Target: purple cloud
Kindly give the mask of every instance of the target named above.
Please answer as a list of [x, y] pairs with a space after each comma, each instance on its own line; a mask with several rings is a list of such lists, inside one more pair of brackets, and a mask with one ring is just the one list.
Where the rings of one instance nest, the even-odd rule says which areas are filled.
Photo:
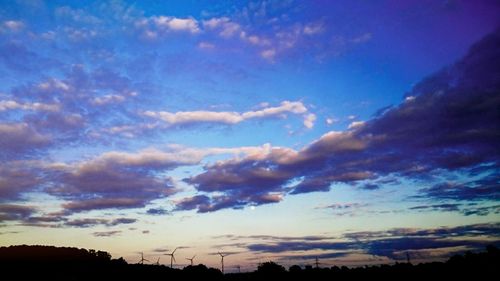
[[[399, 106], [385, 110], [383, 114], [343, 132], [330, 132], [299, 151], [275, 147], [263, 155], [228, 160], [206, 166], [204, 172], [184, 180], [203, 192], [221, 192], [231, 199], [227, 207], [240, 207], [255, 203], [254, 195], [266, 195], [272, 192], [296, 194], [317, 191], [328, 191], [333, 183], [348, 183], [355, 184], [363, 180], [372, 180], [393, 174], [419, 181], [423, 174], [460, 170], [471, 174], [476, 167], [487, 164], [491, 166], [489, 172], [469, 188], [455, 188], [447, 194], [437, 192], [438, 188], [427, 190], [427, 197], [449, 197], [469, 199], [498, 198], [498, 191], [493, 187], [498, 185], [498, 177], [490, 172], [497, 168], [500, 154], [498, 148], [500, 142], [498, 109], [500, 105], [500, 81], [498, 77], [500, 73], [500, 29], [473, 45], [464, 59], [418, 83]], [[494, 179], [492, 184], [487, 181], [489, 173]]]
[[[500, 225], [496, 223], [490, 224], [478, 224], [453, 227], [446, 227], [430, 229], [413, 229], [399, 228], [382, 231], [371, 231], [346, 233], [340, 237], [330, 237], [326, 236], [313, 240], [296, 237], [291, 241], [288, 237], [276, 237], [264, 243], [255, 243], [256, 237], [238, 237], [238, 247], [246, 248], [251, 251], [259, 253], [276, 254], [280, 256], [286, 252], [286, 258], [294, 257], [289, 253], [296, 253], [304, 256], [325, 254], [325, 258], [333, 258], [354, 253], [380, 256], [384, 256], [393, 259], [405, 259], [404, 255], [400, 255], [401, 252], [417, 253], [422, 251], [441, 252], [446, 256], [457, 253], [451, 247], [459, 247], [478, 250], [491, 243], [500, 244], [498, 233]], [[314, 251], [314, 254], [309, 254], [308, 251]], [[240, 241], [250, 239], [250, 242]], [[318, 250], [324, 252], [318, 254]]]
[[5, 162], [0, 164], [0, 202], [5, 201], [18, 200], [23, 193], [31, 191], [38, 186], [42, 182], [42, 178], [37, 169], [30, 166], [29, 163], [22, 161], [14, 161], [12, 162]]
[[20, 205], [10, 204], [1, 204], [0, 207], [0, 222], [14, 220], [23, 220], [27, 218], [37, 211], [34, 207]]

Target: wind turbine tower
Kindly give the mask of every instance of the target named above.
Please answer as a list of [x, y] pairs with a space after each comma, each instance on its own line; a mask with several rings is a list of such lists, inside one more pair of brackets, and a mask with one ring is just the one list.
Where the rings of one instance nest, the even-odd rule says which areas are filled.
[[145, 259], [144, 260], [143, 252], [141, 252], [141, 258], [139, 262], [140, 264], [144, 264], [144, 261], [148, 261], [149, 263], [149, 260]]
[[223, 254], [219, 252], [218, 253], [221, 257], [222, 274], [224, 274], [224, 257], [230, 254]]
[[196, 255], [195, 255], [191, 258], [186, 258], [187, 260], [191, 262], [191, 266], [193, 266], [193, 261], [195, 256], [196, 258]]
[[174, 253], [175, 255], [175, 251], [178, 249], [176, 247], [173, 252], [169, 254], [164, 254], [171, 257], [171, 268], [173, 268], [173, 262], [176, 261], [175, 258]]

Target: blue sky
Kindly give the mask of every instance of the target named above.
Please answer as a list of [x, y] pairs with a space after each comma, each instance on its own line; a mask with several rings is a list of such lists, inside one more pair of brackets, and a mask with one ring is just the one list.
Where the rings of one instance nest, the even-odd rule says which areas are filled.
[[199, 262], [218, 267], [217, 250], [233, 254], [226, 262], [250, 269], [261, 260], [272, 259], [284, 264], [308, 264], [317, 256], [332, 264], [382, 263], [407, 258], [405, 252], [422, 261], [446, 258], [451, 254], [498, 242], [499, 217], [498, 170], [498, 84], [499, 5], [492, 1], [220, 1], [101, 1], [78, 3], [70, 1], [0, 1], [0, 244], [48, 244], [103, 249], [134, 263], [141, 251], [154, 258], [180, 246], [179, 255], [197, 255]]

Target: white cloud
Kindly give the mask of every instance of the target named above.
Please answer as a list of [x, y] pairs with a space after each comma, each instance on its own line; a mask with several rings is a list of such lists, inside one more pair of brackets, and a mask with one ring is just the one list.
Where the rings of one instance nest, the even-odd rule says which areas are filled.
[[51, 79], [46, 82], [45, 82], [38, 84], [38, 88], [41, 90], [46, 91], [52, 91], [57, 90], [68, 91], [70, 90], [70, 86], [64, 82], [61, 81], [57, 79]]
[[322, 24], [318, 23], [312, 23], [314, 24], [309, 24], [305, 25], [303, 29], [303, 33], [307, 35], [313, 35], [317, 34], [322, 33], [324, 29]]
[[370, 33], [365, 33], [361, 35], [352, 39], [351, 38], [351, 42], [356, 43], [364, 43], [372, 39], [372, 34]]
[[207, 42], [201, 42], [198, 44], [198, 48], [202, 49], [206, 49], [206, 50], [210, 49], [214, 49], [215, 47], [215, 45], [211, 43]]
[[125, 101], [126, 98], [122, 95], [117, 95], [112, 94], [108, 95], [105, 95], [101, 97], [97, 97], [91, 100], [92, 104], [102, 106], [100, 105], [113, 104], [120, 103], [124, 101]]
[[348, 129], [353, 129], [358, 128], [364, 125], [366, 123], [363, 121], [353, 121], [355, 122], [351, 122], [348, 127]]
[[312, 113], [310, 113], [306, 115], [305, 114], [303, 123], [306, 128], [310, 129], [314, 127], [314, 123], [316, 119], [316, 115]]
[[276, 50], [274, 49], [269, 49], [265, 50], [260, 53], [262, 57], [268, 60], [273, 61], [275, 57], [276, 53]]
[[241, 30], [241, 26], [239, 24], [232, 21], [228, 18], [226, 17], [223, 17], [219, 18], [212, 18], [208, 20], [203, 21], [203, 26], [208, 29], [215, 30], [219, 30], [219, 35], [225, 38], [227, 38], [231, 37]]
[[15, 110], [19, 109], [22, 110], [43, 111], [56, 112], [60, 110], [60, 105], [58, 104], [49, 104], [34, 102], [36, 103], [21, 103], [16, 101], [10, 100], [0, 100], [0, 111]]
[[334, 123], [339, 121], [338, 119], [334, 118], [326, 118], [325, 122], [326, 122], [327, 125], [332, 125]]
[[230, 21], [229, 18], [225, 17], [220, 17], [222, 18], [212, 18], [208, 20], [204, 20], [203, 22], [203, 26], [206, 28], [211, 29], [215, 29]]
[[4, 21], [2, 25], [5, 28], [11, 31], [17, 32], [24, 28], [25, 25], [24, 24], [22, 21], [8, 20], [9, 21]]
[[161, 29], [171, 31], [178, 31], [183, 32], [196, 33], [200, 32], [199, 24], [197, 20], [193, 18], [179, 18], [167, 16], [156, 16], [151, 18], [152, 21], [158, 29]]
[[[249, 119], [258, 118], [262, 118], [280, 116], [286, 116], [285, 113], [299, 114], [303, 114], [307, 112], [307, 108], [300, 102], [283, 101], [279, 106], [273, 107], [268, 107], [253, 111], [242, 112], [244, 113], [225, 111], [221, 112], [209, 111], [183, 111], [174, 113], [165, 111], [144, 111], [142, 115], [161, 120], [172, 125], [178, 124], [201, 123], [211, 123], [236, 124]], [[313, 117], [307, 117], [310, 119]]]

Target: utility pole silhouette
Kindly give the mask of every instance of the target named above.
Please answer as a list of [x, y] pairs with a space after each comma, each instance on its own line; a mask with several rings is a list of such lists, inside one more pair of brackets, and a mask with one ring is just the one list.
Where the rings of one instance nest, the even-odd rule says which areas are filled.
[[315, 266], [318, 270], [320, 262], [319, 261], [318, 257], [316, 257], [315, 260]]
[[221, 257], [221, 267], [222, 265], [221, 270], [223, 275], [224, 273], [224, 257], [228, 255], [229, 254], [223, 254], [219, 252], [218, 253]]
[[235, 267], [238, 269], [238, 273], [241, 273], [241, 267], [242, 266], [238, 265]]
[[407, 263], [410, 264], [411, 263], [410, 260], [410, 256], [408, 250], [406, 253]]

